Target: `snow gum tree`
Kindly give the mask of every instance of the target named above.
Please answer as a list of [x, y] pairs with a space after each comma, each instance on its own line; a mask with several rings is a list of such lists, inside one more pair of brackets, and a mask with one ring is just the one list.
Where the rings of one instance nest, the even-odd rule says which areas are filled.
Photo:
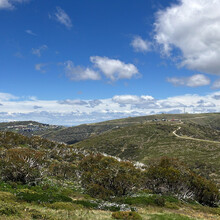
[[2, 180], [7, 181], [20, 182], [23, 184], [33, 184], [39, 181], [42, 177], [43, 173], [44, 155], [43, 153], [38, 151], [25, 148], [13, 148], [15, 149], [10, 149], [6, 150], [0, 161], [0, 168], [1, 176]]

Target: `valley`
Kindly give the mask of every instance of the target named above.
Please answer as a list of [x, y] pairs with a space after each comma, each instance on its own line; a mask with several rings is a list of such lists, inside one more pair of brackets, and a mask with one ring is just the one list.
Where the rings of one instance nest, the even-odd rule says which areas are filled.
[[[200, 114], [192, 115], [188, 114], [170, 115], [165, 114], [141, 117], [120, 119], [92, 124], [86, 124], [73, 127], [63, 127], [46, 125], [35, 122], [18, 122], [0, 123], [0, 167], [2, 178], [0, 182], [0, 219], [109, 219], [131, 215], [133, 219], [176, 219], [180, 220], [203, 219], [220, 219], [219, 197], [220, 175], [220, 131], [217, 123], [220, 119], [220, 114]], [[38, 129], [27, 132], [23, 130], [32, 126]], [[33, 168], [29, 161], [35, 161]]]

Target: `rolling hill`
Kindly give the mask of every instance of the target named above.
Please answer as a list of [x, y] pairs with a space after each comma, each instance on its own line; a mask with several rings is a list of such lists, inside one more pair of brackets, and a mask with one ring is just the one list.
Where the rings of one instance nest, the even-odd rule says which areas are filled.
[[[218, 219], [220, 215], [220, 208], [204, 206], [196, 201], [178, 199], [179, 196], [161, 195], [147, 189], [140, 188], [139, 192], [113, 197], [98, 197], [99, 193], [106, 192], [104, 188], [97, 188], [99, 184], [109, 183], [113, 187], [121, 187], [130, 181], [142, 183], [145, 174], [156, 167], [162, 157], [176, 158], [181, 162], [178, 169], [171, 167], [160, 167], [156, 172], [156, 180], [162, 174], [161, 169], [166, 171], [164, 175], [176, 184], [176, 178], [181, 177], [183, 181], [192, 170], [197, 181], [203, 180], [198, 174], [220, 185], [220, 132], [217, 128], [217, 122], [220, 114], [187, 115], [161, 115], [122, 119], [68, 128], [60, 127], [55, 127], [39, 130], [40, 134], [29, 137], [18, 134], [18, 130], [13, 130], [11, 126], [19, 126], [23, 129], [30, 128], [41, 128], [41, 124], [30, 122], [19, 122], [15, 124], [5, 124], [1, 127], [0, 136], [0, 170], [2, 175], [0, 182], [0, 219], [110, 219], [118, 215], [130, 215], [139, 216], [138, 219], [176, 219], [180, 220], [207, 219]], [[145, 165], [143, 170], [137, 171], [133, 166], [138, 161]], [[15, 178], [14, 174], [22, 172], [30, 174], [29, 179], [21, 182], [26, 175], [22, 175]], [[27, 164], [32, 161], [37, 161], [33, 169]], [[132, 180], [131, 171], [140, 179]], [[52, 141], [45, 139], [39, 136], [48, 136]], [[68, 145], [59, 143], [68, 140]], [[106, 156], [101, 155], [95, 156], [99, 151]], [[36, 178], [37, 182], [32, 183], [32, 178]], [[119, 157], [115, 159], [106, 155]], [[123, 176], [116, 177], [117, 172]], [[122, 178], [130, 178], [128, 182]], [[14, 132], [7, 132], [10, 128]], [[120, 162], [119, 158], [126, 160]], [[115, 212], [120, 210], [126, 212]], [[181, 176], [175, 177], [173, 174]], [[58, 142], [54, 141], [57, 137]]]
[[[119, 120], [128, 123], [128, 121], [132, 122], [133, 124], [126, 124], [126, 126], [122, 128], [118, 127], [113, 130], [109, 130], [102, 134], [93, 136], [88, 139], [79, 142], [73, 145], [75, 147], [82, 150], [89, 150], [93, 152], [100, 152], [119, 157], [119, 158], [136, 161], [149, 165], [156, 159], [165, 156], [177, 158], [184, 162], [199, 174], [211, 179], [220, 184], [220, 134], [219, 130], [213, 128], [217, 126], [213, 117], [220, 117], [220, 114], [204, 114], [195, 117], [191, 115], [175, 115], [175, 118], [181, 119], [181, 121], [147, 121], [145, 117], [141, 119], [146, 120], [141, 122], [139, 118], [135, 118]], [[204, 125], [206, 120], [209, 122], [208, 126]], [[179, 137], [173, 135], [175, 130]], [[136, 123], [133, 123], [136, 119], [140, 122]], [[169, 115], [165, 118], [174, 117]], [[115, 124], [118, 123], [118, 121], [114, 121]]]
[[157, 122], [163, 120], [169, 120], [171, 121], [180, 120], [183, 122], [191, 123], [206, 126], [215, 129], [220, 130], [220, 113], [212, 113], [208, 114], [165, 114], [155, 115], [136, 117], [126, 118], [114, 120], [106, 121], [98, 123], [90, 124], [85, 124], [73, 127], [63, 128], [42, 133], [41, 136], [50, 140], [54, 140], [59, 142], [63, 142], [68, 144], [72, 144], [106, 132], [112, 130], [125, 127], [132, 125], [136, 125], [141, 124], [148, 122]]

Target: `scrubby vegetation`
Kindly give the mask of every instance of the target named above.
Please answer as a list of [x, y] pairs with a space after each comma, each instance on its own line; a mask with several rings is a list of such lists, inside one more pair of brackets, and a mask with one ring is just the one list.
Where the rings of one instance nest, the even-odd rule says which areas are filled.
[[193, 199], [197, 201], [202, 204], [210, 206], [216, 206], [219, 201], [220, 197], [219, 190], [215, 184], [197, 175], [178, 162], [178, 161], [167, 158], [162, 158], [157, 165], [151, 166], [147, 172], [147, 186], [154, 192], [158, 194], [170, 194], [175, 196], [180, 199]]
[[[110, 131], [106, 133], [74, 144], [74, 146], [81, 150], [85, 150], [93, 152], [101, 152], [127, 160], [136, 161], [143, 163], [149, 166], [156, 160], [161, 157], [165, 156], [173, 158], [177, 158], [188, 166], [192, 170], [206, 178], [210, 179], [219, 184], [220, 184], [220, 143], [214, 142], [197, 141], [190, 139], [184, 139], [178, 138], [172, 133], [181, 125], [181, 129], [177, 132], [183, 132], [179, 135], [190, 135], [182, 130], [182, 128], [186, 129], [190, 128], [190, 132], [196, 132], [197, 125], [191, 126], [185, 123], [179, 124], [175, 124], [175, 122], [146, 122], [146, 123], [129, 126], [115, 130]], [[203, 125], [202, 129], [198, 130], [198, 134], [194, 136], [200, 139], [205, 139], [212, 140], [212, 134], [216, 137], [219, 132], [211, 129], [206, 130], [211, 132], [205, 138], [205, 133], [206, 129]]]
[[34, 150], [30, 149], [26, 149], [14, 148], [13, 149], [9, 149], [4, 152], [0, 161], [0, 166], [1, 176], [2, 180], [16, 182], [20, 182], [24, 184], [35, 184], [40, 181], [43, 175], [43, 167], [45, 162], [44, 159], [44, 154], [41, 152]]
[[[135, 158], [139, 158], [138, 154], [145, 154], [144, 142], [151, 142], [155, 148], [163, 137], [168, 142], [175, 139], [172, 132], [176, 125], [153, 123], [149, 126], [142, 124], [129, 126], [106, 133], [73, 146], [53, 142], [36, 136], [30, 138], [10, 132], [0, 132], [0, 219], [109, 219], [194, 219], [199, 218], [203, 219], [220, 218], [220, 212], [219, 204], [220, 197], [218, 185], [213, 181], [202, 176], [196, 170], [189, 167], [190, 163], [184, 163], [182, 158], [178, 159], [172, 154], [168, 157], [153, 153], [154, 159], [145, 156], [145, 164], [135, 163]], [[118, 150], [125, 149], [119, 155], [122, 159], [101, 153], [105, 143], [109, 155], [117, 149], [110, 149], [118, 144]], [[91, 143], [96, 143], [98, 147], [92, 152]], [[136, 145], [142, 139], [142, 147]], [[129, 157], [133, 160], [122, 160]], [[87, 143], [89, 147], [82, 147]], [[150, 135], [145, 138], [144, 134]], [[119, 140], [123, 141], [120, 146]], [[132, 153], [137, 156], [132, 157]], [[158, 150], [157, 148], [150, 152]]]
[[152, 115], [137, 117], [132, 117], [121, 119], [112, 120], [99, 123], [89, 124], [85, 124], [77, 126], [67, 128], [55, 129], [49, 132], [42, 134], [44, 138], [46, 138], [60, 142], [64, 142], [68, 144], [73, 144], [80, 141], [96, 136], [109, 131], [133, 125], [138, 125], [151, 122], [155, 119], [159, 121], [163, 119], [172, 121], [170, 123], [175, 123], [174, 119], [181, 120], [185, 123], [190, 123], [194, 125], [201, 125], [211, 130], [220, 130], [220, 113], [210, 113], [208, 114], [168, 114]]
[[126, 211], [128, 212], [124, 211], [124, 212], [122, 211], [120, 212], [116, 212], [112, 214], [112, 217], [115, 219], [131, 220], [142, 220], [141, 216], [137, 213], [135, 212], [130, 212]]
[[181, 130], [180, 128], [177, 132], [177, 134], [181, 136], [185, 136], [189, 137], [196, 138], [203, 140], [218, 141], [220, 141], [220, 130], [218, 130], [211, 128], [207, 126], [197, 124], [193, 123], [184, 123], [186, 124], [181, 124]]
[[141, 171], [135, 167], [132, 163], [123, 161], [121, 162], [111, 157], [106, 157], [102, 155], [98, 154], [99, 155], [90, 155], [84, 158], [79, 164], [80, 178], [83, 185], [91, 196], [103, 198], [107, 198], [111, 196], [123, 196], [133, 192], [137, 190], [141, 187], [142, 183]]

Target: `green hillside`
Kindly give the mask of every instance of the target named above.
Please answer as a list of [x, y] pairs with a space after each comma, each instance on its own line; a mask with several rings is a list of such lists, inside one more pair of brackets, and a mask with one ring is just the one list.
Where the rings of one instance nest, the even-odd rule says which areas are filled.
[[[80, 142], [75, 144], [74, 146], [81, 149], [100, 152], [126, 159], [141, 162], [148, 165], [151, 161], [159, 158], [163, 156], [175, 157], [183, 161], [194, 170], [204, 176], [212, 179], [219, 183], [220, 183], [220, 141], [219, 131], [198, 124], [173, 122], [145, 122], [147, 123], [138, 124], [116, 129]], [[179, 138], [174, 135], [173, 131], [177, 130], [180, 126], [182, 128], [176, 133], [186, 138]], [[187, 137], [198, 138], [196, 139], [187, 139]]]
[[[151, 166], [140, 169], [129, 161], [119, 161], [113, 158], [101, 155], [91, 154], [87, 151], [76, 150], [74, 146], [67, 145], [49, 141], [38, 136], [28, 137], [13, 132], [0, 132], [0, 219], [47, 219], [51, 220], [72, 219], [101, 219], [125, 219], [152, 220], [169, 219], [184, 220], [207, 219], [216, 219], [220, 218], [219, 200], [220, 196], [216, 185], [193, 172], [184, 165], [175, 159], [167, 158], [152, 161]], [[154, 140], [155, 145], [162, 137], [167, 136], [167, 140], [176, 138], [168, 134], [179, 125], [171, 126], [167, 124], [150, 124], [152, 126], [136, 125], [111, 131], [99, 136], [100, 138], [107, 135], [111, 138], [110, 134], [127, 135], [128, 141], [141, 141], [134, 136], [129, 138], [133, 129], [134, 135], [139, 134], [141, 138], [143, 131], [151, 135], [149, 141]]]
[[85, 124], [77, 126], [71, 127], [67, 127], [51, 125], [38, 123], [39, 122], [27, 121], [2, 123], [0, 123], [0, 131], [10, 131], [17, 132], [21, 134], [29, 136], [34, 135], [38, 135], [44, 138], [55, 141], [69, 144], [73, 144], [78, 142], [115, 129], [126, 127], [132, 125], [136, 125], [154, 121], [154, 122], [158, 122], [162, 120], [167, 120], [175, 123], [175, 120], [180, 120], [184, 122], [196, 124], [208, 127], [208, 128], [220, 130], [220, 113], [210, 113], [208, 114], [165, 114], [153, 115], [137, 117], [133, 117], [120, 119], [107, 121], [91, 124]]
[[[129, 118], [67, 128], [31, 122], [4, 123], [0, 124], [0, 182], [0, 219], [134, 219], [149, 219], [153, 220], [168, 219], [186, 220], [201, 219], [220, 219], [220, 196], [219, 192], [220, 182], [220, 132], [217, 127], [220, 114], [170, 115], [161, 114], [152, 116]], [[29, 132], [36, 135], [29, 135], [25, 132]], [[25, 137], [18, 133], [25, 133]]]
[[207, 126], [211, 128], [220, 130], [220, 113], [212, 113], [208, 114], [166, 114], [154, 115], [138, 117], [133, 117], [121, 119], [107, 121], [98, 123], [90, 124], [84, 124], [79, 126], [69, 127], [42, 133], [41, 136], [50, 140], [54, 140], [59, 142], [63, 142], [69, 144], [73, 144], [75, 143], [103, 133], [110, 130], [115, 129], [126, 127], [131, 125], [140, 124], [153, 121], [170, 120], [168, 121], [181, 120], [184, 122], [195, 123], [200, 125]]
[[107, 124], [89, 124], [87, 125], [83, 125], [72, 127], [65, 128], [57, 130], [58, 131], [54, 130], [50, 132], [46, 132], [46, 133], [41, 135], [42, 137], [47, 139], [56, 141], [61, 142], [67, 143], [68, 144], [72, 144], [83, 140], [93, 136], [96, 135], [98, 135], [105, 132], [110, 130], [115, 129], [116, 126], [115, 125]]

